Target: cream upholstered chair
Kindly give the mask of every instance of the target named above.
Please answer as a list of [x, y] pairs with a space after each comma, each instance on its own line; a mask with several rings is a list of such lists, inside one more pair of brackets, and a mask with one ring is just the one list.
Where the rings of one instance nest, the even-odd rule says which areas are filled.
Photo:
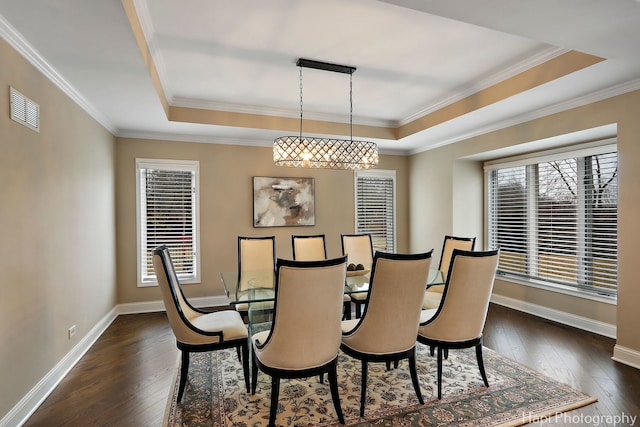
[[[458, 249], [470, 251], [474, 249], [476, 237], [461, 237], [445, 235], [444, 240], [443, 247], [438, 268], [442, 273], [444, 280], [446, 280], [453, 250]], [[423, 301], [423, 310], [437, 309], [441, 301], [444, 288], [444, 285], [433, 285], [426, 290]]]
[[[324, 234], [318, 234], [316, 235], [292, 235], [292, 252], [294, 260], [303, 261], [314, 261], [327, 259], [326, 239]], [[343, 295], [343, 318], [350, 319], [351, 317], [351, 299], [349, 295]]]
[[[368, 232], [361, 234], [341, 234], [342, 253], [347, 256], [347, 260], [348, 264], [362, 264], [365, 269], [371, 269], [373, 262], [373, 250], [372, 237]], [[367, 296], [367, 292], [351, 293], [351, 300], [354, 304], [356, 309], [356, 318], [361, 317], [362, 312], [362, 308], [365, 303]]]
[[155, 248], [152, 252], [153, 265], [162, 295], [168, 318], [182, 356], [180, 380], [177, 402], [181, 401], [188, 376], [189, 361], [191, 352], [202, 352], [235, 347], [241, 357], [244, 373], [247, 392], [249, 392], [248, 336], [247, 329], [238, 311], [228, 310], [212, 312], [204, 312], [193, 307], [185, 298], [172, 262], [169, 250], [165, 245]]
[[420, 325], [417, 338], [419, 342], [437, 348], [437, 371], [438, 399], [441, 399], [443, 353], [451, 349], [475, 347], [477, 360], [481, 375], [485, 385], [489, 386], [484, 367], [482, 355], [482, 336], [499, 257], [499, 250], [478, 252], [454, 249], [452, 256], [446, 284], [441, 303], [437, 310], [433, 316]]
[[252, 394], [256, 391], [258, 369], [271, 376], [271, 400], [269, 425], [274, 426], [278, 404], [280, 378], [303, 378], [328, 373], [331, 393], [334, 406], [340, 422], [345, 424], [340, 404], [337, 385], [337, 360], [341, 337], [341, 315], [346, 269], [346, 257], [334, 259], [321, 261], [295, 261], [278, 259], [274, 315], [271, 330], [255, 333], [251, 338], [253, 347]]
[[327, 259], [326, 240], [324, 234], [319, 234], [315, 235], [291, 235], [292, 243], [292, 252], [294, 260], [303, 261], [314, 261]]
[[363, 315], [360, 319], [346, 320], [342, 322], [343, 335], [341, 349], [347, 354], [362, 361], [360, 416], [364, 416], [366, 399], [367, 369], [368, 362], [386, 362], [388, 367], [392, 361], [396, 363], [402, 359], [409, 359], [410, 374], [419, 403], [424, 403], [420, 389], [415, 364], [415, 349], [417, 332], [421, 313], [421, 300], [428, 277], [428, 272], [431, 260], [431, 252], [418, 254], [393, 254], [376, 252], [372, 269], [369, 291]]
[[[275, 272], [275, 236], [252, 237], [238, 236], [238, 290], [241, 291], [257, 286], [273, 286], [273, 280]], [[272, 309], [273, 305], [269, 302], [260, 302], [254, 303], [254, 308], [268, 311]], [[248, 315], [249, 304], [245, 303], [240, 303], [234, 307], [244, 316]]]

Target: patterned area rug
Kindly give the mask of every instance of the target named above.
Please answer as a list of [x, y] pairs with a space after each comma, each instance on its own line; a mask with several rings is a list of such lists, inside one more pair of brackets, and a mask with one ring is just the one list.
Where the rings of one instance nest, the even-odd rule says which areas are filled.
[[[443, 362], [443, 399], [438, 401], [435, 378], [436, 372], [436, 358], [429, 356], [428, 348], [418, 343], [417, 368], [425, 404], [419, 405], [412, 386], [407, 362], [403, 361], [397, 369], [386, 371], [384, 364], [369, 364], [369, 372], [365, 418], [359, 418], [360, 382], [360, 362], [341, 353], [338, 364], [338, 381], [341, 403], [347, 426], [517, 426], [593, 403], [596, 399], [544, 376], [485, 348], [484, 359], [490, 386], [484, 387], [476, 362], [474, 350], [450, 350], [449, 359]], [[260, 371], [256, 395], [246, 394], [241, 367], [234, 349], [216, 352], [192, 354], [189, 375], [182, 402], [176, 403], [178, 386], [177, 381], [169, 395], [165, 417], [165, 426], [210, 426], [259, 427], [268, 425], [270, 398], [270, 378]], [[317, 377], [304, 380], [282, 380], [277, 423], [284, 426], [339, 426], [332, 402], [327, 379], [322, 385]]]

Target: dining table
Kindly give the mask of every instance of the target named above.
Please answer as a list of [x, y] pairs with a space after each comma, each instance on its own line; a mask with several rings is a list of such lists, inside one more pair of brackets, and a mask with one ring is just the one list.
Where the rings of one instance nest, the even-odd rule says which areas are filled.
[[[264, 312], [265, 307], [271, 307], [275, 297], [275, 270], [246, 270], [240, 276], [237, 271], [228, 271], [219, 273], [227, 297], [231, 305], [248, 304], [251, 312], [252, 307]], [[347, 295], [369, 291], [370, 270], [356, 270], [346, 272], [344, 292]], [[429, 269], [425, 289], [437, 285], [443, 285], [445, 281], [442, 272], [437, 269]], [[248, 320], [251, 324], [251, 315]]]

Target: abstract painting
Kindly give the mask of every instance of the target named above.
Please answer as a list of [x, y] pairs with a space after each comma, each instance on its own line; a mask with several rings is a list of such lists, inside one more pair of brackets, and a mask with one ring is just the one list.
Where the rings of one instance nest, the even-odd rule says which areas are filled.
[[314, 178], [266, 177], [253, 177], [253, 227], [305, 226], [315, 226], [315, 185]]

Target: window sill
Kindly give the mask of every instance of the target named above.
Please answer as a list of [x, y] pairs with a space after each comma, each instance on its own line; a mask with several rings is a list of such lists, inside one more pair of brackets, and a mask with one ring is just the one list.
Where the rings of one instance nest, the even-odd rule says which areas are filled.
[[[138, 288], [153, 287], [158, 287], [158, 282], [156, 281], [152, 281], [154, 282], [141, 282], [143, 283], [138, 282], [137, 286]], [[182, 285], [201, 284], [201, 281], [198, 279], [192, 279], [188, 280], [180, 280], [180, 285]]]
[[531, 287], [548, 291], [572, 296], [574, 297], [586, 299], [612, 305], [617, 305], [617, 297], [611, 296], [593, 294], [588, 292], [577, 290], [571, 287], [546, 283], [532, 280], [528, 280], [506, 275], [500, 275], [496, 275], [496, 279], [503, 281]]

